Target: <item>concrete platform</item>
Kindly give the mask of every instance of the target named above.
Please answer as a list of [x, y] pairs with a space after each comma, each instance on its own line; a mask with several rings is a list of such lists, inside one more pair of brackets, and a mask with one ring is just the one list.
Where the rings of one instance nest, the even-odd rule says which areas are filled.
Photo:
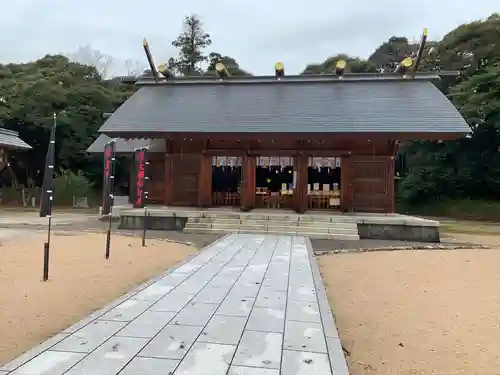
[[[250, 212], [242, 212], [238, 209], [224, 208], [202, 209], [159, 206], [148, 207], [147, 228], [159, 230], [182, 230], [194, 228], [202, 228], [207, 232], [217, 232], [250, 233], [269, 232], [275, 234], [303, 235], [313, 238], [328, 238], [344, 240], [369, 239], [399, 240], [417, 242], [440, 242], [439, 222], [422, 218], [394, 213], [388, 214], [348, 213], [317, 211], [309, 211], [303, 214], [297, 214], [292, 211], [275, 209], [255, 209]], [[144, 209], [134, 209], [126, 207], [115, 207], [115, 213], [119, 217], [121, 229], [140, 229], [144, 227]]]
[[224, 237], [207, 247], [196, 256], [168, 272], [161, 275], [47, 341], [38, 347], [0, 368], [0, 374], [19, 375], [72, 375], [76, 374], [109, 375], [326, 375], [348, 375], [346, 363], [310, 241], [304, 237], [232, 234]]

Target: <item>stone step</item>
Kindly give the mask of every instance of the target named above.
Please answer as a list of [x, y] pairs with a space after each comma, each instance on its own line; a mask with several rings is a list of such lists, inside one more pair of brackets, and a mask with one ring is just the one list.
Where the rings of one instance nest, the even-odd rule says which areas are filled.
[[219, 225], [232, 226], [238, 226], [242, 225], [259, 226], [274, 225], [292, 227], [313, 227], [336, 228], [357, 228], [357, 224], [353, 223], [315, 223], [301, 222], [297, 223], [291, 222], [267, 221], [204, 221], [200, 221], [188, 220], [186, 224], [201, 225], [214, 225], [221, 226]]
[[274, 220], [252, 219], [226, 219], [204, 218], [190, 218], [188, 222], [197, 223], [202, 223], [211, 224], [213, 223], [230, 225], [235, 224], [264, 225], [268, 223], [274, 223], [282, 225], [299, 226], [314, 226], [319, 225], [327, 227], [339, 227], [347, 225], [356, 226], [356, 222], [348, 221], [333, 221], [335, 222], [321, 221], [318, 222], [314, 221], [292, 221]]
[[359, 240], [359, 235], [355, 234], [342, 234], [324, 233], [304, 232], [286, 231], [288, 232], [278, 231], [268, 231], [245, 229], [241, 229], [233, 230], [229, 229], [211, 228], [191, 228], [187, 227], [183, 229], [185, 233], [207, 234], [210, 233], [236, 233], [259, 234], [288, 235], [299, 235], [308, 237], [321, 239], [322, 238], [326, 239], [347, 240]]
[[327, 233], [350, 234], [358, 234], [357, 225], [332, 226], [316, 225], [317, 226], [309, 225], [307, 226], [303, 225], [290, 225], [279, 223], [274, 223], [270, 222], [259, 224], [244, 224], [230, 223], [232, 224], [224, 223], [196, 223], [186, 222], [186, 228], [208, 228], [234, 230], [244, 230], [277, 231], [281, 231], [285, 232], [289, 231], [296, 232], [308, 232]]
[[251, 215], [231, 215], [218, 216], [214, 215], [189, 218], [190, 220], [200, 222], [225, 222], [229, 223], [234, 222], [258, 222], [266, 221], [290, 223], [329, 223], [336, 224], [351, 223], [355, 224], [356, 222], [355, 218], [344, 216], [334, 216], [330, 217], [326, 216], [304, 217], [279, 216]]

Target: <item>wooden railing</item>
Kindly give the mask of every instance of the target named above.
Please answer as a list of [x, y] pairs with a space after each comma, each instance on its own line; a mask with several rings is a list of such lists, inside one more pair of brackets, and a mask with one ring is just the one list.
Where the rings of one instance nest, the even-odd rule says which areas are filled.
[[310, 192], [308, 195], [308, 209], [336, 209], [340, 208], [340, 195], [334, 195], [333, 193], [327, 194], [322, 193], [316, 194]]
[[256, 193], [256, 208], [293, 208], [293, 194], [282, 194], [279, 192], [272, 192], [267, 194], [261, 193]]
[[241, 201], [240, 194], [237, 192], [232, 193], [230, 192], [213, 192], [212, 197], [212, 205], [215, 206], [239, 206], [241, 205]]

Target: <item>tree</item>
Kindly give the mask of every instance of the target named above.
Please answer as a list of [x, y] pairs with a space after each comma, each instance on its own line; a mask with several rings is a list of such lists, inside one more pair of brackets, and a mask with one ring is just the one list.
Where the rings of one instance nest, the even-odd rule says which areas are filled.
[[203, 63], [208, 61], [208, 57], [203, 54], [204, 49], [211, 45], [210, 35], [204, 32], [201, 20], [196, 15], [192, 15], [185, 18], [183, 27], [184, 29], [182, 33], [172, 42], [172, 45], [180, 51], [177, 57], [169, 59], [168, 64], [169, 68], [178, 74], [181, 74], [185, 76], [196, 75], [201, 75], [203, 71], [202, 64]]
[[363, 73], [376, 72], [376, 66], [369, 61], [363, 60], [359, 58], [349, 56], [344, 54], [340, 54], [328, 58], [321, 64], [308, 64], [301, 74], [320, 74], [322, 73], [333, 74], [335, 70], [335, 66], [337, 61], [342, 60], [346, 61], [346, 66], [345, 71], [352, 73]]
[[216, 75], [215, 65], [220, 62], [224, 64], [231, 76], [251, 76], [251, 74], [241, 69], [239, 65], [234, 58], [227, 56], [221, 54], [216, 52], [209, 53], [209, 65], [204, 75]]
[[101, 175], [101, 163], [93, 164], [93, 160], [85, 151], [97, 135], [97, 130], [103, 122], [102, 113], [112, 112], [131, 95], [134, 89], [118, 82], [104, 81], [95, 67], [72, 62], [66, 57], [58, 55], [54, 56], [48, 55], [42, 59], [24, 64], [0, 65], [0, 93], [6, 93], [0, 107], [0, 121], [5, 127], [19, 132], [20, 136], [34, 148], [30, 152], [19, 154], [19, 162], [31, 170], [31, 177], [39, 186], [41, 180], [53, 113], [57, 113], [58, 125], [56, 143], [57, 166], [77, 172], [81, 170], [88, 174]]
[[379, 69], [383, 69], [385, 71], [393, 71], [397, 64], [406, 57], [415, 55], [419, 47], [418, 43], [412, 44], [409, 43], [407, 37], [399, 37], [393, 36], [388, 41], [381, 44], [368, 59], [368, 60], [376, 65]]
[[97, 49], [92, 48], [89, 44], [84, 46], [80, 46], [76, 51], [72, 53], [68, 56], [70, 60], [77, 62], [84, 65], [94, 66], [103, 78], [110, 78], [112, 71], [112, 67], [116, 64], [116, 60], [112, 56], [102, 53]]
[[144, 73], [146, 69], [146, 65], [142, 63], [138, 60], [132, 59], [128, 59], [124, 61], [123, 65], [125, 69], [125, 75], [128, 76], [135, 76], [137, 77]]
[[403, 198], [419, 203], [439, 197], [454, 198], [498, 198], [500, 193], [500, 64], [498, 60], [500, 56], [500, 17], [496, 13], [486, 20], [462, 25], [451, 31], [441, 41], [431, 44], [427, 54], [423, 57], [422, 66], [438, 70], [445, 69], [458, 70], [462, 73], [458, 78], [444, 79], [436, 84], [452, 101], [468, 122], [472, 131], [471, 137], [451, 142], [415, 142], [406, 144], [402, 151], [409, 166], [405, 179], [401, 184], [399, 192]]

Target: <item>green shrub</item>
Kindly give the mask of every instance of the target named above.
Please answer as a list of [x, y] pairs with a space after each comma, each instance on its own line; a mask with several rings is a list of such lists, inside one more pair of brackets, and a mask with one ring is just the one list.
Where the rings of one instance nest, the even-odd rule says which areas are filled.
[[443, 199], [418, 205], [414, 204], [409, 204], [405, 202], [397, 202], [396, 211], [400, 213], [413, 214], [425, 216], [444, 217], [466, 220], [476, 220], [500, 222], [500, 201], [466, 199], [456, 200]]
[[90, 182], [80, 170], [76, 173], [69, 170], [62, 170], [56, 174], [54, 181], [54, 203], [58, 205], [72, 205], [73, 201], [73, 196], [80, 197], [90, 196], [92, 189], [92, 185]]

